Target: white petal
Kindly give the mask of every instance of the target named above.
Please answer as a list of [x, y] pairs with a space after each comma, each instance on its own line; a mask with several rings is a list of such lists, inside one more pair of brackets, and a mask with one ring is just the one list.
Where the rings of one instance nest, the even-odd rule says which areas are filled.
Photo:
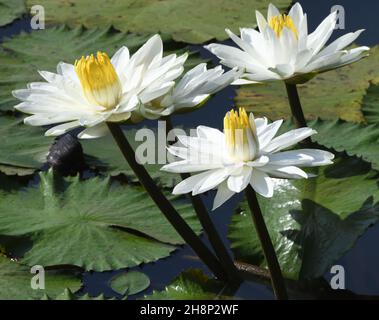
[[[195, 175], [194, 175], [184, 180], [177, 185], [174, 189], [172, 193], [175, 194], [183, 194], [191, 192], [196, 185], [205, 178], [212, 174], [212, 171], [208, 171]], [[162, 170], [164, 170], [163, 167]]]
[[186, 160], [190, 158], [190, 154], [189, 149], [182, 147], [175, 146], [171, 146], [168, 148], [168, 152], [173, 155], [179, 158]]
[[371, 50], [370, 49], [369, 47], [358, 47], [360, 48], [355, 48], [342, 55], [336, 62], [334, 59], [333, 63], [327, 64], [322, 65], [319, 70], [320, 71], [322, 72], [339, 68], [344, 66], [358, 61], [365, 57], [369, 56], [368, 55], [367, 51]]
[[266, 68], [259, 63], [253, 60], [249, 54], [239, 49], [234, 47], [221, 44], [211, 44], [204, 47], [210, 51], [214, 54], [221, 59], [221, 63], [231, 68], [237, 67], [244, 68], [249, 71], [253, 72], [264, 72]]
[[153, 100], [166, 94], [175, 84], [175, 82], [171, 81], [172, 82], [167, 82], [165, 83], [161, 86], [160, 87], [153, 90], [149, 89], [146, 90], [139, 95], [140, 101], [143, 103], [147, 103]]
[[127, 47], [123, 46], [115, 53], [111, 59], [111, 62], [115, 69], [118, 75], [122, 81], [125, 81], [125, 75], [126, 69], [129, 63], [130, 57], [129, 51]]
[[268, 22], [272, 17], [278, 16], [280, 15], [280, 11], [271, 3], [270, 3], [268, 9], [268, 13], [267, 18]]
[[238, 193], [245, 189], [249, 183], [251, 179], [252, 171], [253, 171], [251, 167], [245, 166], [242, 169], [241, 173], [237, 175], [230, 175], [227, 181], [228, 188], [232, 191], [236, 193]]
[[277, 73], [280, 77], [284, 79], [289, 77], [293, 75], [294, 71], [294, 66], [290, 64], [279, 64], [272, 68], [269, 68], [270, 71]]
[[217, 193], [215, 197], [212, 210], [215, 210], [232, 197], [235, 193], [228, 188], [227, 183], [223, 182], [225, 183], [221, 183], [218, 187]]
[[63, 134], [72, 129], [79, 127], [80, 125], [78, 121], [71, 121], [73, 122], [68, 122], [51, 128], [45, 132], [45, 136], [58, 136]]
[[106, 113], [96, 114], [90, 114], [82, 116], [79, 120], [80, 124], [83, 126], [92, 127], [104, 122], [108, 121], [106, 120], [113, 114], [110, 112]]
[[87, 128], [80, 133], [78, 134], [78, 138], [81, 139], [92, 139], [102, 137], [108, 134], [109, 132], [107, 125], [103, 123], [93, 127]]
[[259, 63], [263, 59], [253, 46], [243, 40], [234, 34], [231, 30], [227, 29], [226, 30], [226, 31], [229, 36], [240, 48], [246, 52], [251, 56], [251, 60], [253, 60], [256, 62], [254, 63]]
[[117, 113], [121, 113], [133, 111], [137, 108], [140, 102], [137, 95], [131, 94], [133, 95], [127, 94], [121, 101], [121, 102], [117, 110]]
[[264, 131], [268, 124], [268, 120], [265, 116], [264, 118], [256, 118], [255, 120], [255, 124], [257, 131], [258, 136]]
[[114, 112], [108, 117], [107, 121], [110, 122], [123, 122], [127, 120], [131, 117], [131, 112]]
[[217, 129], [205, 126], [198, 126], [197, 129], [197, 133], [200, 138], [203, 138], [215, 141], [219, 141], [220, 142], [224, 140], [226, 138], [225, 137], [224, 133]]
[[342, 36], [333, 42], [320, 52], [319, 55], [326, 55], [343, 49], [355, 41], [364, 30], [364, 28], [353, 33], [349, 33]]
[[259, 169], [263, 171], [270, 175], [271, 177], [289, 179], [300, 179], [304, 178], [306, 179], [309, 177], [308, 174], [301, 169], [295, 166], [277, 166], [268, 164], [268, 165]]
[[70, 113], [66, 113], [62, 115], [53, 115], [41, 114], [33, 115], [24, 119], [24, 123], [33, 126], [40, 126], [53, 124], [65, 122], [69, 122], [77, 120], [76, 115], [68, 114]]
[[305, 67], [312, 58], [313, 56], [313, 51], [311, 50], [303, 50], [299, 52], [298, 52], [295, 60], [295, 68], [297, 70], [295, 71], [300, 70]]
[[243, 77], [246, 78], [251, 81], [256, 82], [274, 81], [282, 79], [281, 78], [281, 76], [274, 72], [267, 69], [268, 70], [263, 71], [259, 71], [252, 74], [244, 74]]
[[297, 29], [298, 27], [299, 29], [299, 25], [304, 15], [303, 10], [300, 4], [300, 3], [296, 2], [292, 7], [288, 15], [291, 17]]
[[256, 19], [258, 27], [260, 31], [261, 32], [262, 32], [266, 29], [267, 25], [267, 22], [263, 15], [258, 11], [256, 11]]
[[250, 184], [255, 191], [259, 194], [265, 197], [269, 198], [273, 196], [274, 186], [274, 184], [270, 177], [265, 173], [257, 169], [253, 169], [253, 172], [251, 177]]
[[297, 143], [311, 136], [312, 135], [317, 133], [316, 131], [310, 128], [306, 127], [305, 128], [301, 128], [289, 131], [273, 139], [263, 150], [265, 152], [269, 153], [273, 153], [281, 150], [296, 144]]
[[290, 150], [292, 151], [279, 152], [274, 154], [270, 154], [269, 157], [270, 161], [270, 165], [283, 166], [288, 166], [304, 164], [311, 163], [311, 162], [314, 158], [302, 150]]
[[328, 165], [333, 163], [334, 156], [335, 155], [327, 151], [316, 149], [298, 149], [294, 150], [276, 153], [269, 156], [271, 165], [291, 166], [294, 165], [302, 167], [308, 167]]
[[230, 84], [233, 85], [247, 85], [256, 84], [259, 82], [250, 80], [242, 79], [238, 79], [234, 81]]
[[315, 56], [314, 59], [313, 57], [311, 62], [300, 71], [306, 73], [310, 72], [319, 71], [326, 69], [333, 69], [333, 67], [339, 63], [340, 63], [341, 59], [345, 52], [341, 51], [337, 51], [328, 55], [322, 56], [314, 60]]
[[283, 120], [278, 120], [268, 125], [263, 129], [259, 131], [259, 136], [258, 134], [259, 140], [260, 148], [263, 149], [270, 143], [277, 133], [280, 128], [283, 122]]
[[223, 182], [227, 178], [229, 174], [229, 170], [224, 168], [219, 169], [214, 171], [204, 179], [197, 184], [194, 188], [192, 192], [193, 195], [195, 195], [206, 192], [216, 187]]
[[314, 53], [315, 54], [316, 54], [323, 48], [325, 44], [329, 39], [334, 30], [336, 22], [337, 16], [337, 12], [333, 12], [327, 17], [324, 20], [317, 28], [315, 31], [308, 36], [308, 48], [312, 49]]
[[137, 65], [141, 63], [142, 63], [146, 66], [148, 66], [155, 60], [162, 58], [163, 52], [163, 43], [161, 38], [160, 35], [156, 34], [149, 39], [132, 57], [133, 63]]
[[72, 64], [64, 63], [65, 62], [60, 62], [57, 67], [57, 71], [59, 75], [60, 74], [64, 77], [70, 80], [79, 85], [80, 83], [79, 79], [76, 73], [75, 68]]
[[168, 164], [162, 167], [161, 170], [169, 172], [178, 173], [189, 173], [215, 169], [222, 167], [219, 163], [205, 163], [193, 162], [186, 160], [181, 160], [183, 161], [179, 161]]
[[252, 167], [261, 167], [266, 165], [269, 161], [270, 160], [269, 157], [265, 156], [260, 156], [259, 158], [254, 160], [255, 161], [250, 161], [245, 164], [249, 166]]

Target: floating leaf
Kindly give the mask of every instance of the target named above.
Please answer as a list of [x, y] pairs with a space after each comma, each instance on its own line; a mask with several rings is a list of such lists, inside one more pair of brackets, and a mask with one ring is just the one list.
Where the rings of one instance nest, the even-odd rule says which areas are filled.
[[[71, 30], [64, 26], [27, 33], [23, 33], [10, 39], [5, 40], [0, 47], [0, 110], [11, 110], [18, 102], [11, 94], [12, 90], [17, 89], [25, 88], [26, 84], [30, 82], [41, 81], [42, 79], [37, 71], [40, 70], [55, 71], [57, 63], [64, 61], [68, 63], [73, 63], [78, 57], [95, 52], [99, 50], [104, 51], [111, 55], [122, 46], [128, 46], [129, 50], [133, 53], [149, 39], [150, 35], [136, 35], [116, 32], [110, 28], [102, 30], [100, 29], [94, 29], [86, 30], [82, 28], [78, 28]], [[169, 50], [166, 54], [174, 52], [179, 53], [183, 53], [185, 48], [182, 44], [175, 43], [167, 36], [162, 36], [165, 43], [165, 48]], [[188, 68], [205, 61], [199, 59], [197, 55], [192, 54], [187, 61], [186, 66]], [[47, 7], [44, 8], [48, 12], [47, 17], [55, 13]], [[92, 2], [88, 8], [95, 6]]]
[[[357, 158], [343, 158], [336, 161], [335, 165], [316, 169], [317, 177], [307, 180], [276, 180], [275, 195], [272, 199], [259, 198], [260, 205], [284, 274], [287, 278], [298, 279], [307, 279], [320, 277], [355, 244], [357, 240], [367, 229], [379, 219], [379, 195], [377, 173], [370, 170], [370, 166]], [[230, 227], [229, 236], [236, 259], [253, 264], [265, 266], [263, 254], [252, 221], [247, 202], [243, 201], [240, 211], [233, 217]]]
[[[64, 179], [49, 172], [40, 174], [41, 181], [39, 186], [12, 192], [0, 192], [0, 235], [20, 237], [29, 236], [32, 241], [32, 245], [22, 258], [23, 263], [30, 265], [40, 264], [44, 266], [65, 265], [79, 266], [87, 270], [95, 270], [99, 271], [129, 267], [157, 260], [167, 256], [176, 248], [174, 245], [183, 243], [183, 241], [142, 188], [122, 185], [109, 179], [93, 178], [81, 182], [78, 177]], [[200, 227], [194, 214], [191, 205], [178, 198], [171, 197], [175, 206], [196, 232], [200, 232]]]
[[372, 83], [368, 89], [365, 96], [364, 97], [362, 105], [362, 111], [364, 115], [366, 121], [370, 124], [378, 124], [379, 122], [379, 84], [376, 84], [376, 85]]
[[25, 2], [24, 0], [0, 0], [0, 26], [3, 26], [8, 24], [19, 18], [24, 14], [26, 13], [26, 9]]
[[341, 120], [329, 121], [325, 121], [319, 119], [308, 123], [308, 125], [319, 132], [312, 137], [316, 142], [328, 148], [331, 148], [339, 152], [346, 152], [348, 155], [361, 157], [364, 160], [371, 163], [374, 169], [379, 170], [379, 125], [366, 125], [346, 122]]
[[58, 295], [54, 298], [48, 295], [43, 296], [40, 300], [96, 300], [117, 300], [115, 299], [108, 299], [102, 294], [96, 297], [91, 297], [89, 294], [81, 295], [73, 293], [70, 289], [66, 288], [63, 293], [62, 293]]
[[[139, 182], [132, 169], [128, 165], [122, 154], [114, 141], [113, 137], [109, 134], [106, 136], [95, 140], [91, 139], [87, 140], [80, 140], [86, 157], [86, 161], [92, 168], [96, 168], [105, 173], [114, 176], [124, 173], [132, 182]], [[158, 152], [162, 153], [161, 157], [166, 156], [165, 144], [158, 148], [158, 143], [159, 139], [155, 129], [154, 131], [154, 139], [148, 142], [156, 144], [150, 148], [149, 151], [153, 152], [153, 162], [156, 164], [143, 163], [144, 167], [146, 168], [153, 179], [159, 184], [164, 187], [171, 188], [179, 182], [181, 181], [180, 175], [164, 172], [160, 170], [163, 165], [158, 163]], [[128, 129], [124, 126], [124, 133], [135, 151], [140, 146], [144, 148], [143, 144], [147, 141], [136, 141], [137, 129]]]
[[[364, 122], [364, 117], [361, 110], [361, 105], [371, 81], [373, 83], [379, 83], [379, 47], [377, 46], [370, 50], [370, 56], [363, 60], [343, 68], [321, 74], [305, 84], [298, 86], [300, 98], [302, 102], [305, 115], [308, 119], [314, 119], [318, 117], [325, 119], [333, 119], [340, 118], [347, 121], [358, 122]], [[290, 109], [284, 83], [280, 81], [259, 85], [243, 86], [237, 90], [237, 96], [235, 100], [236, 105], [244, 107], [256, 115], [269, 117], [271, 120], [290, 117]]]
[[182, 273], [169, 285], [162, 291], [154, 291], [152, 295], [145, 296], [145, 300], [203, 300], [226, 299], [226, 297], [220, 294], [225, 285], [225, 284], [217, 280], [208, 278], [201, 270], [196, 269], [192, 269]]
[[[83, 25], [88, 27], [113, 25], [117, 30], [141, 33], [154, 33], [159, 32], [171, 34], [175, 40], [191, 43], [202, 43], [212, 39], [223, 40], [227, 38], [224, 28], [229, 28], [237, 32], [240, 27], [256, 27], [254, 9], [266, 12], [268, 5], [271, 1], [265, 0], [183, 0], [141, 0], [137, 2], [133, 0], [80, 0], [62, 1], [40, 0], [26, 0], [29, 7], [35, 4], [42, 5], [49, 14], [46, 17], [46, 23], [51, 24], [56, 23], [60, 24], [64, 23], [73, 26]], [[272, 2], [282, 9], [286, 9], [292, 2], [288, 0], [277, 0]]]
[[46, 156], [53, 138], [44, 136], [43, 134], [44, 130], [38, 127], [25, 126], [21, 121], [9, 116], [2, 116], [0, 119], [0, 134], [1, 138], [0, 149], [0, 171], [10, 175], [16, 174], [21, 175], [25, 175], [33, 173], [36, 169], [40, 168], [46, 160]]
[[38, 299], [42, 298], [45, 295], [52, 295], [54, 296], [62, 292], [65, 287], [75, 292], [81, 287], [81, 283], [79, 279], [71, 273], [64, 271], [45, 271], [45, 289], [32, 289], [31, 285], [31, 281], [35, 274], [32, 274], [30, 268], [13, 261], [0, 254], [0, 300], [15, 300]]
[[126, 295], [124, 294], [131, 295], [136, 294], [143, 291], [148, 288], [150, 284], [150, 280], [148, 276], [141, 272], [135, 271], [128, 271], [117, 275], [111, 279], [110, 285], [113, 290], [121, 295]]
[[12, 175], [25, 176], [32, 175], [35, 171], [35, 169], [19, 167], [15, 166], [3, 165], [0, 164], [0, 172], [2, 172], [6, 174], [7, 175]]

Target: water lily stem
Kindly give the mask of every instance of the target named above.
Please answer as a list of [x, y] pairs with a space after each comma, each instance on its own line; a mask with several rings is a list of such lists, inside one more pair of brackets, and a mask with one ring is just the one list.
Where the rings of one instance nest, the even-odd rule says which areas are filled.
[[308, 126], [307, 125], [303, 111], [298, 93], [297, 86], [296, 84], [293, 84], [285, 83], [290, 106], [292, 114], [295, 119], [296, 125], [299, 128], [304, 127]]
[[[233, 281], [239, 279], [240, 279], [239, 273], [220, 236], [216, 228], [209, 215], [208, 211], [199, 195], [191, 196], [191, 200], [196, 213], [199, 220], [208, 237], [209, 240], [221, 264], [225, 270], [228, 275], [229, 280]], [[172, 117], [168, 116], [163, 119], [166, 121], [166, 130], [168, 134], [173, 128], [171, 118]], [[181, 176], [182, 180], [188, 179], [191, 175], [187, 173], [182, 173]]]
[[256, 194], [254, 190], [250, 185], [246, 189], [246, 195], [252, 216], [256, 231], [258, 235], [268, 267], [270, 273], [271, 281], [275, 296], [279, 300], [287, 300], [288, 298], [287, 292], [282, 274], [278, 260], [266, 226], [258, 201]]
[[138, 178], [141, 183], [157, 206], [175, 229], [184, 240], [207, 266], [216, 277], [223, 281], [227, 281], [227, 277], [223, 269], [218, 260], [207, 246], [200, 239], [163, 194], [144, 167], [136, 161], [135, 153], [125, 136], [120, 126], [116, 123], [106, 123], [110, 131], [125, 159]]

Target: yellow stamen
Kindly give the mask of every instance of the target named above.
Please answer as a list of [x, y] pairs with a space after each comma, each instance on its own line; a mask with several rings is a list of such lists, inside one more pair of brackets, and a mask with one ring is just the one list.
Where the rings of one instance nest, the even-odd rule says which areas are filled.
[[291, 17], [284, 14], [282, 15], [275, 16], [270, 19], [268, 23], [270, 27], [274, 30], [275, 33], [278, 38], [280, 37], [282, 32], [285, 27], [292, 31], [297, 39], [298, 37], [298, 32], [294, 23]]
[[252, 160], [256, 156], [259, 151], [258, 139], [256, 134], [255, 121], [250, 122], [249, 117], [244, 108], [239, 108], [238, 112], [232, 110], [225, 115], [224, 120], [224, 131], [226, 139], [226, 144], [230, 152], [233, 157], [239, 160], [245, 161]]
[[97, 52], [96, 58], [93, 54], [86, 57], [83, 56], [80, 60], [76, 60], [75, 67], [76, 72], [80, 80], [83, 91], [89, 102], [107, 108], [113, 108], [118, 104], [122, 92], [120, 82], [116, 72], [107, 54], [102, 52]]

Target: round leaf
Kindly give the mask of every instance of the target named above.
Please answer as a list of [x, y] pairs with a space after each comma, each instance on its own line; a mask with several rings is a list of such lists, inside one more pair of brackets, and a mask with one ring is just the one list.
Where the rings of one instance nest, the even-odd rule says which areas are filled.
[[13, 117], [8, 116], [0, 117], [0, 135], [2, 140], [0, 146], [0, 171], [10, 175], [16, 174], [21, 175], [25, 175], [30, 174], [37, 169], [41, 167], [46, 160], [46, 156], [53, 138], [49, 137], [44, 137], [42, 128], [28, 126], [24, 125], [21, 121], [17, 120]]
[[339, 152], [346, 152], [348, 155], [361, 157], [364, 160], [372, 164], [373, 169], [379, 170], [379, 125], [366, 125], [346, 122], [341, 120], [331, 121], [324, 121], [319, 119], [315, 121], [310, 122], [307, 124], [319, 133], [312, 137], [313, 140], [322, 145], [328, 148], [331, 148]]
[[[347, 252], [367, 229], [379, 220], [379, 192], [377, 183], [376, 172], [370, 171], [370, 166], [356, 158], [337, 159], [335, 165], [318, 169], [316, 178], [305, 180], [277, 180], [274, 197], [270, 199], [259, 197], [259, 202], [284, 275], [289, 278], [296, 279], [306, 279], [322, 277], [325, 271]], [[253, 226], [251, 215], [245, 200], [230, 224], [229, 236], [236, 259], [256, 265], [265, 265], [263, 254], [260, 244]]]
[[8, 259], [4, 256], [0, 254], [0, 300], [15, 300], [38, 299], [42, 298], [45, 295], [52, 295], [54, 296], [62, 292], [65, 288], [69, 288], [75, 292], [82, 286], [80, 280], [71, 273], [63, 271], [45, 271], [45, 289], [31, 289], [31, 283], [32, 277], [36, 275], [30, 272], [30, 268]]
[[208, 278], [201, 270], [196, 269], [192, 269], [182, 273], [169, 285], [162, 291], [154, 291], [153, 294], [145, 297], [146, 300], [206, 300], [225, 299], [228, 297], [221, 296], [220, 293], [225, 285], [221, 282], [217, 280]]
[[91, 296], [87, 294], [83, 295], [79, 295], [72, 292], [70, 289], [66, 288], [63, 293], [60, 294], [55, 297], [54, 296], [52, 297], [48, 295], [43, 296], [40, 300], [85, 300], [83, 301], [91, 300], [95, 300], [93, 301], [99, 300], [103, 301], [104, 300], [116, 300], [114, 299], [108, 299], [102, 294], [96, 297], [91, 297]]
[[22, 15], [26, 13], [25, 1], [23, 0], [11, 0], [13, 1], [5, 0], [0, 0], [0, 26], [3, 26], [8, 24], [12, 22], [16, 19], [21, 17]]
[[[41, 181], [39, 186], [12, 192], [0, 192], [0, 235], [15, 236], [29, 236], [32, 241], [32, 246], [25, 254], [22, 261], [29, 265], [39, 264], [44, 266], [65, 265], [73, 265], [81, 267], [87, 270], [95, 270], [99, 271], [129, 267], [157, 260], [167, 256], [175, 249], [175, 245], [184, 243], [181, 238], [166, 220], [150, 198], [140, 187], [133, 187], [112, 182], [108, 179], [95, 178], [83, 181], [78, 178], [63, 178], [56, 176], [51, 172], [40, 174]], [[174, 205], [196, 232], [200, 232], [200, 227], [192, 208], [190, 204], [178, 198], [170, 197]]]
[[127, 271], [116, 276], [111, 279], [110, 285], [113, 290], [121, 295], [126, 295], [124, 294], [131, 295], [136, 294], [143, 291], [150, 286], [150, 280], [148, 276], [141, 272], [135, 271]]
[[364, 115], [366, 121], [370, 124], [378, 124], [379, 122], [379, 84], [377, 84], [371, 83], [370, 87], [369, 87], [363, 100], [362, 107], [362, 111]]
[[[35, 4], [42, 5], [48, 13], [45, 20], [49, 24], [56, 23], [74, 26], [83, 25], [87, 27], [112, 25], [119, 30], [140, 33], [154, 33], [159, 32], [171, 34], [175, 40], [191, 43], [201, 43], [212, 39], [223, 40], [227, 38], [224, 28], [229, 28], [237, 32], [240, 27], [256, 27], [254, 10], [266, 11], [270, 1], [266, 0], [184, 0], [139, 0], [137, 5], [136, 0], [125, 0], [121, 1], [113, 0], [75, 0], [67, 2], [63, 1], [39, 0], [26, 0], [29, 7]], [[284, 10], [292, 3], [288, 0], [277, 0], [273, 3]]]

